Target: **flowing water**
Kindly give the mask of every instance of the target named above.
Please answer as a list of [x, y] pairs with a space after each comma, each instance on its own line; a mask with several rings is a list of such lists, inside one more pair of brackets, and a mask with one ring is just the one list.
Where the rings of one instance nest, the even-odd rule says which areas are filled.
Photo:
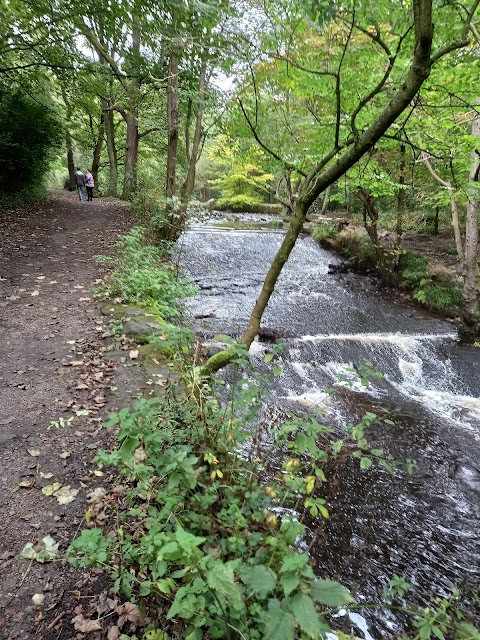
[[[324, 540], [311, 548], [321, 574], [339, 579], [353, 590], [360, 602], [375, 602], [393, 574], [401, 575], [414, 586], [416, 604], [423, 604], [433, 595], [448, 596], [453, 585], [479, 585], [480, 576], [480, 349], [459, 344], [454, 326], [398, 301], [398, 293], [380, 293], [376, 281], [352, 274], [329, 274], [328, 266], [342, 261], [320, 247], [309, 237], [301, 237], [281, 275], [261, 325], [277, 332], [287, 344], [280, 358], [283, 371], [269, 389], [268, 408], [273, 416], [289, 411], [323, 411], [324, 420], [341, 426], [367, 412], [389, 411], [396, 425], [377, 427], [371, 435], [374, 446], [386, 448], [396, 459], [415, 458], [419, 467], [412, 476], [402, 475], [393, 478], [379, 468], [360, 473], [353, 463], [342, 470], [340, 485], [330, 503], [332, 518], [326, 527]], [[190, 304], [197, 331], [208, 339], [221, 332], [236, 336], [242, 333], [271, 261], [282, 240], [282, 232], [230, 230], [197, 225], [183, 236], [184, 262], [200, 291]], [[369, 628], [355, 628], [358, 636], [391, 637], [401, 629], [401, 618], [385, 610], [366, 616]], [[360, 367], [367, 360], [385, 376], [365, 388], [351, 370]], [[250, 350], [252, 360], [260, 366], [270, 345], [255, 341]], [[340, 390], [332, 396], [323, 391], [332, 385]]]

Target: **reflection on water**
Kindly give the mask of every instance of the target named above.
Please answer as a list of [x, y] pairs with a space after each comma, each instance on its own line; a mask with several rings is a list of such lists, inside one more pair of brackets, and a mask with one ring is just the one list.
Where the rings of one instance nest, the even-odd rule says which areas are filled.
[[[338, 427], [359, 418], [367, 411], [379, 413], [388, 409], [396, 426], [376, 425], [370, 437], [373, 446], [386, 449], [397, 459], [416, 458], [419, 467], [413, 476], [402, 475], [393, 478], [379, 468], [360, 473], [353, 460], [342, 469], [329, 503], [332, 517], [311, 552], [322, 574], [341, 580], [353, 590], [360, 602], [376, 601], [393, 574], [401, 575], [415, 587], [415, 597], [420, 605], [434, 595], [449, 595], [452, 585], [480, 583], [480, 366], [479, 349], [457, 344], [455, 331], [450, 324], [380, 296], [370, 282], [356, 275], [328, 274], [328, 264], [339, 260], [317, 246], [309, 237], [300, 239], [281, 276], [262, 323], [284, 337], [286, 345], [279, 359], [283, 373], [272, 381], [265, 418], [274, 430], [279, 417], [286, 411], [323, 411], [322, 420]], [[214, 314], [196, 322], [197, 332], [209, 339], [219, 333], [241, 334], [268, 267], [282, 239], [278, 233], [203, 231], [185, 233], [183, 259], [200, 292], [191, 302], [192, 315]], [[364, 615], [371, 622], [367, 630], [351, 611], [349, 620], [363, 637], [395, 634], [402, 627], [397, 613], [377, 612]], [[366, 360], [383, 373], [383, 378], [365, 387], [354, 373]], [[250, 353], [253, 363], [264, 368], [263, 357], [270, 345], [254, 342]], [[331, 386], [339, 391], [332, 396], [324, 391]]]

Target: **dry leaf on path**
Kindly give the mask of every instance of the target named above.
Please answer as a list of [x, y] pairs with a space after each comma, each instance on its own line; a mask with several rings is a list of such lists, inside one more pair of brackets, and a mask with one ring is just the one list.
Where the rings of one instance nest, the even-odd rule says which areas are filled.
[[107, 640], [118, 640], [120, 637], [120, 631], [118, 627], [119, 626], [114, 626], [109, 629], [107, 636]]
[[69, 452], [65, 451], [61, 453], [60, 452], [59, 457], [65, 460], [66, 459], [71, 456], [71, 453]]
[[117, 608], [116, 611], [119, 614], [119, 618], [117, 622], [118, 627], [121, 629], [127, 621], [136, 626], [141, 620], [141, 615], [139, 609], [137, 605], [129, 602], [127, 602]]
[[137, 350], [131, 350], [129, 354], [130, 359], [132, 360], [137, 359], [139, 355], [139, 351]]
[[41, 454], [40, 450], [32, 448], [31, 449], [27, 449], [27, 452], [33, 457], [37, 457], [41, 455]]
[[54, 495], [62, 486], [62, 483], [58, 482], [56, 482], [42, 488], [42, 493], [46, 496], [50, 496]]
[[74, 624], [74, 628], [78, 631], [86, 634], [102, 630], [102, 626], [98, 620], [92, 620], [86, 619], [81, 613], [72, 619], [72, 623]]
[[37, 296], [41, 293], [37, 290], [35, 290], [29, 295], [33, 296]]
[[69, 485], [65, 485], [53, 494], [57, 500], [59, 504], [64, 505], [69, 504], [74, 501], [76, 497], [79, 492], [79, 489], [72, 489]]
[[106, 490], [102, 487], [98, 487], [87, 493], [86, 497], [87, 503], [95, 503], [99, 502], [104, 498], [106, 494]]

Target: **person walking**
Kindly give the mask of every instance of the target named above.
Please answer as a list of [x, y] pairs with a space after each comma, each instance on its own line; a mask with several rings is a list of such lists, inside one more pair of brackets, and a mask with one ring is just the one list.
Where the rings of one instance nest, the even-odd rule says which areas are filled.
[[86, 170], [85, 178], [85, 182], [87, 193], [87, 201], [93, 201], [93, 200], [94, 179], [90, 169]]
[[75, 180], [79, 197], [79, 200], [82, 202], [84, 198], [83, 189], [85, 185], [85, 176], [82, 172], [78, 166], [75, 175]]

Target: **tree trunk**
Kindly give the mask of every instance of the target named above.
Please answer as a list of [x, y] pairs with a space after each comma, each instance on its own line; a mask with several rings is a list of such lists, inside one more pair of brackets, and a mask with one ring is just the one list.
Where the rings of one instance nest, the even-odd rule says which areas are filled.
[[199, 79], [198, 100], [196, 118], [195, 129], [190, 156], [188, 158], [188, 169], [186, 178], [182, 186], [181, 195], [182, 203], [187, 204], [193, 191], [195, 184], [196, 168], [199, 157], [199, 152], [202, 134], [202, 129], [205, 95], [206, 73], [206, 63], [204, 63], [201, 69]]
[[171, 198], [175, 193], [177, 156], [179, 131], [178, 133], [178, 59], [176, 53], [171, 52], [168, 71], [167, 90], [167, 128], [168, 138], [167, 161], [166, 192], [166, 197]]
[[93, 158], [92, 163], [92, 175], [94, 179], [94, 184], [98, 190], [98, 174], [100, 162], [104, 141], [105, 126], [104, 125], [104, 115], [102, 111], [99, 125], [97, 142], [95, 146]]
[[320, 211], [320, 215], [325, 215], [328, 206], [330, 190], [331, 188], [331, 184], [325, 191], [322, 206]]
[[75, 191], [75, 168], [73, 150], [72, 139], [69, 131], [67, 128], [66, 135], [66, 146], [67, 156], [68, 180], [68, 191]]
[[[413, 59], [408, 73], [401, 87], [396, 91], [388, 104], [369, 127], [358, 138], [354, 144], [331, 164], [327, 166], [337, 153], [336, 149], [322, 159], [312, 170], [302, 183], [290, 224], [280, 248], [274, 259], [263, 284], [262, 289], [251, 314], [248, 326], [241, 339], [248, 349], [258, 332], [262, 317], [281, 271], [293, 248], [305, 221], [308, 210], [317, 197], [342, 176], [369, 151], [410, 103], [423, 83], [428, 78], [433, 63], [431, 57], [431, 47], [433, 38], [432, 7], [432, 0], [413, 0], [413, 8], [415, 28], [415, 47]], [[201, 373], [209, 376], [233, 360], [234, 352], [227, 351], [212, 356], [205, 364]]]
[[178, 118], [178, 56], [173, 50], [170, 55], [168, 72], [167, 89], [167, 128], [168, 136], [167, 159], [166, 190], [166, 216], [167, 224], [164, 235], [168, 239], [173, 241], [177, 239], [181, 231], [180, 222], [181, 213], [174, 208], [171, 202], [171, 198], [175, 195], [177, 157], [179, 133], [178, 129], [179, 125]]
[[405, 211], [405, 189], [403, 188], [405, 184], [405, 154], [406, 148], [403, 143], [400, 147], [400, 149], [399, 183], [400, 187], [397, 193], [397, 220], [396, 224], [397, 242], [399, 245], [401, 242], [401, 238], [403, 231], [403, 222]]
[[126, 140], [126, 146], [124, 184], [122, 195], [122, 199], [129, 200], [137, 188], [137, 169], [138, 157], [139, 135], [137, 115], [136, 112], [127, 115], [126, 123], [127, 127]]
[[463, 270], [464, 260], [464, 255], [463, 244], [459, 222], [457, 204], [455, 198], [453, 187], [451, 183], [442, 179], [434, 170], [426, 154], [427, 153], [422, 153], [422, 159], [433, 178], [441, 185], [449, 190], [450, 202], [452, 217], [452, 224], [459, 261]]
[[457, 251], [458, 257], [462, 270], [464, 266], [464, 253], [463, 244], [459, 221], [457, 204], [454, 195], [452, 187], [450, 185], [450, 203], [452, 215], [452, 223]]
[[376, 253], [379, 245], [378, 236], [378, 221], [379, 215], [372, 196], [369, 190], [362, 188], [358, 188], [357, 196], [364, 206], [363, 216], [365, 228], [375, 249]]
[[[470, 175], [469, 176], [470, 184], [466, 215], [465, 255], [464, 266], [464, 277], [463, 298], [465, 311], [469, 317], [478, 317], [477, 284], [478, 236], [478, 198], [475, 184], [479, 181], [480, 164], [478, 152], [475, 148], [471, 153]], [[472, 135], [480, 139], [480, 119], [476, 113], [475, 118], [472, 124]], [[480, 98], [477, 98], [476, 105], [480, 105]]]
[[116, 197], [117, 195], [118, 181], [118, 167], [117, 152], [115, 142], [115, 133], [113, 115], [113, 111], [106, 111], [104, 117], [107, 150], [109, 161], [109, 174], [108, 195]]

